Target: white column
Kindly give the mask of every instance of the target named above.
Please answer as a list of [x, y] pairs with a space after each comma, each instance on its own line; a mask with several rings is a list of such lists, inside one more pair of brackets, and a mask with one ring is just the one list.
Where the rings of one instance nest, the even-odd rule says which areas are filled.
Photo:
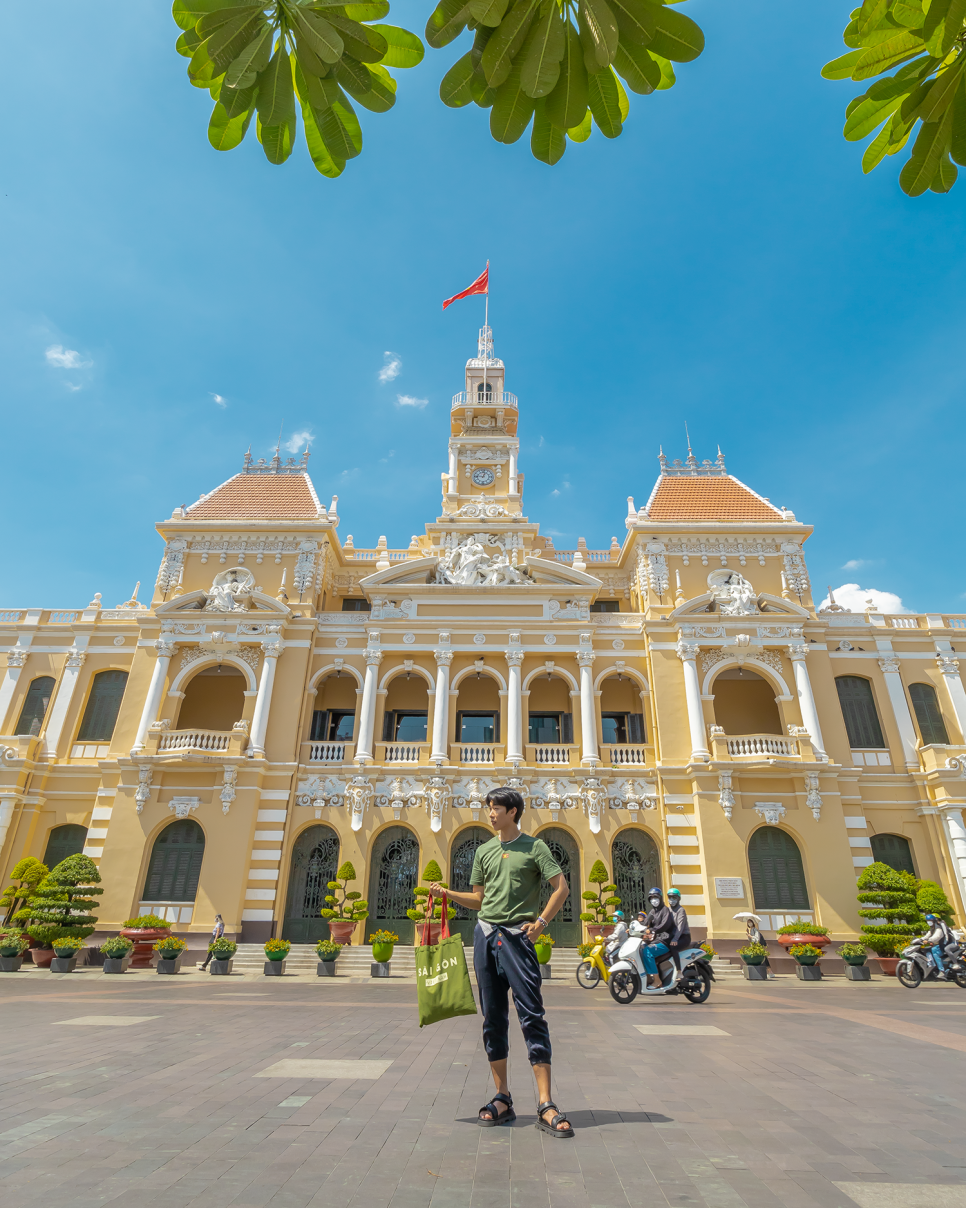
[[580, 672], [580, 693], [582, 752], [581, 765], [595, 767], [599, 761], [596, 724], [596, 713], [593, 683], [592, 666], [595, 656], [592, 651], [578, 651], [577, 656]]
[[284, 644], [279, 636], [281, 625], [272, 625], [267, 627], [268, 636], [262, 641], [263, 655], [263, 662], [252, 720], [250, 745], [247, 754], [253, 758], [265, 757], [265, 744], [273, 686], [278, 658], [284, 649]]
[[383, 654], [381, 650], [369, 648], [365, 651], [366, 669], [362, 695], [361, 714], [359, 721], [355, 760], [360, 763], [372, 762], [373, 757], [373, 738], [377, 693], [378, 667], [382, 660]]
[[685, 685], [686, 699], [692, 747], [691, 760], [697, 762], [710, 762], [710, 752], [707, 748], [699, 682], [696, 660], [699, 649], [697, 645], [678, 640], [676, 651], [682, 662]]
[[448, 476], [449, 480], [448, 493], [458, 493], [458, 465], [457, 452], [456, 448], [451, 446], [449, 450], [449, 467]]
[[516, 449], [511, 448], [509, 452], [509, 462], [508, 473], [509, 485], [508, 490], [510, 494], [517, 494], [517, 453]]
[[879, 666], [883, 672], [887, 691], [902, 742], [904, 761], [907, 766], [918, 767], [919, 761], [917, 736], [899, 670], [899, 662], [897, 658], [887, 655], [878, 659]]
[[522, 735], [522, 664], [524, 656], [524, 651], [510, 649], [505, 654], [508, 666], [507, 725], [506, 748], [506, 763], [521, 763], [524, 758]]
[[2, 853], [13, 817], [15, 806], [21, 799], [19, 794], [13, 793], [2, 793], [0, 797], [0, 853]]
[[75, 637], [74, 643], [69, 651], [65, 669], [57, 689], [44, 732], [45, 738], [45, 748], [48, 754], [56, 755], [80, 671], [86, 659], [86, 648], [89, 638], [85, 637]]
[[452, 650], [436, 650], [437, 673], [433, 727], [431, 760], [449, 762], [448, 744], [449, 716], [450, 672], [453, 655]]
[[959, 670], [959, 660], [953, 656], [940, 653], [937, 657], [937, 662], [964, 742], [966, 742], [966, 692]]
[[17, 720], [11, 717], [8, 729], [4, 729], [4, 722], [14, 696], [17, 684], [28, 655], [28, 650], [24, 648], [16, 648], [7, 653], [7, 665], [6, 672], [0, 685], [0, 733], [8, 733], [12, 734]]
[[815, 754], [826, 756], [818, 715], [805, 660], [808, 654], [808, 645], [792, 645], [789, 649], [803, 724], [809, 734]]
[[176, 643], [162, 638], [153, 644], [157, 657], [142, 711], [134, 745], [130, 753], [132, 757], [144, 749], [149, 728], [157, 718], [167, 676], [170, 660], [176, 649]]
[[943, 816], [945, 824], [944, 828], [952, 860], [952, 866], [959, 879], [961, 896], [966, 903], [966, 826], [964, 826], [962, 806], [940, 806], [939, 811]]

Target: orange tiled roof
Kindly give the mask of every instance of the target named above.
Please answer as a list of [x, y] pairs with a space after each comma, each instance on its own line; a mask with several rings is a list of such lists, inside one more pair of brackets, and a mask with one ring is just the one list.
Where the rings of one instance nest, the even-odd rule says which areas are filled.
[[241, 474], [236, 475], [210, 494], [187, 509], [186, 518], [206, 520], [287, 520], [316, 519], [319, 509], [314, 490], [307, 474]]
[[648, 518], [653, 521], [672, 522], [772, 522], [782, 517], [781, 511], [760, 498], [746, 486], [730, 475], [710, 476], [662, 476], [658, 480], [647, 508]]

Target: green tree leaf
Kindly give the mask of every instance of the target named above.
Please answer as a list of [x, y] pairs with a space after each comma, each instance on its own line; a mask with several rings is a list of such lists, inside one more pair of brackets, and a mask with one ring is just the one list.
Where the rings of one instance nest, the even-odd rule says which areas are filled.
[[332, 64], [337, 63], [345, 50], [342, 35], [329, 20], [319, 15], [296, 7], [293, 11], [293, 20], [300, 49], [303, 42], [323, 63]]
[[896, 23], [910, 29], [922, 28], [924, 21], [924, 14], [921, 0], [895, 0], [890, 10], [890, 14]]
[[322, 114], [315, 114], [318, 127], [327, 148], [335, 158], [347, 160], [353, 158], [362, 151], [362, 133], [355, 113], [347, 99], [343, 97], [341, 101], [336, 101]]
[[549, 121], [545, 113], [545, 102], [541, 99], [536, 104], [531, 138], [531, 151], [535, 158], [551, 166], [557, 163], [566, 151], [566, 135]]
[[[620, 80], [612, 68], [612, 72], [614, 76], [617, 91], [621, 122], [626, 121], [630, 111], [629, 100]], [[616, 889], [616, 886], [611, 887]]]
[[951, 139], [951, 158], [960, 165], [966, 165], [966, 94], [959, 92], [954, 99], [953, 106], [953, 123]]
[[249, 108], [231, 117], [221, 103], [216, 103], [212, 112], [208, 128], [209, 143], [217, 150], [225, 151], [233, 149], [240, 144], [244, 137], [251, 119], [253, 110]]
[[237, 7], [237, 0], [174, 0], [172, 11], [173, 18], [178, 26], [184, 30], [194, 29], [198, 21], [208, 14], [224, 8]]
[[[294, 127], [295, 108], [292, 67], [288, 52], [280, 42], [259, 82], [257, 108], [260, 125], [270, 129]], [[278, 148], [281, 149], [283, 141], [279, 134]], [[290, 145], [285, 158], [292, 152]]]
[[474, 65], [472, 59], [472, 52], [467, 52], [448, 71], [441, 82], [439, 91], [440, 97], [444, 104], [453, 108], [463, 107], [471, 103], [473, 99], [471, 88], [471, 83], [474, 72]]
[[192, 29], [181, 34], [176, 41], [176, 51], [184, 57], [192, 58], [196, 50], [203, 40], [194, 29]]
[[388, 42], [373, 26], [367, 26], [332, 13], [328, 19], [342, 37], [346, 52], [363, 62], [381, 62], [388, 52]]
[[284, 122], [278, 125], [270, 127], [263, 125], [260, 120], [257, 122], [256, 131], [266, 157], [272, 164], [279, 165], [285, 162], [291, 154], [295, 139], [295, 125], [293, 116], [292, 122]]
[[195, 27], [197, 32], [203, 37], [207, 37], [227, 24], [232, 23], [238, 28], [256, 15], [261, 14], [263, 5], [236, 5], [219, 9], [213, 12], [204, 14], [197, 22]]
[[254, 108], [257, 92], [257, 83], [245, 89], [233, 89], [222, 86], [219, 92], [219, 102], [226, 113], [228, 120], [232, 120]]
[[939, 168], [940, 160], [947, 150], [952, 127], [952, 116], [950, 112], [942, 121], [931, 123], [924, 123], [921, 127], [909, 159], [900, 172], [899, 181], [901, 189], [910, 196], [919, 196], [929, 188]]
[[862, 171], [867, 174], [876, 167], [887, 153], [890, 142], [892, 122], [894, 120], [890, 118], [875, 139], [867, 147], [862, 160]]
[[618, 25], [620, 41], [624, 43], [643, 47], [651, 42], [657, 30], [656, 22], [652, 8], [639, 0], [608, 0]]
[[857, 80], [866, 79], [885, 71], [896, 64], [921, 53], [923, 46], [922, 41], [912, 31], [904, 31], [896, 34], [888, 40], [860, 52], [852, 67], [852, 79]]
[[855, 99], [854, 106], [850, 105], [843, 133], [846, 140], [855, 141], [864, 138], [881, 124], [892, 113], [897, 109], [911, 92], [915, 85], [907, 81], [890, 78], [873, 84], [863, 96]]
[[[259, 10], [254, 16], [241, 16], [225, 24], [208, 37], [206, 43], [208, 56], [216, 68], [216, 75], [225, 72], [232, 62], [264, 28], [265, 22]], [[244, 11], [250, 13], [250, 9]]]
[[656, 30], [649, 46], [650, 50], [673, 62], [689, 62], [698, 57], [704, 49], [705, 43], [703, 32], [693, 20], [662, 5], [653, 5], [644, 0], [646, 6], [654, 15]]
[[567, 21], [565, 49], [558, 82], [551, 94], [546, 98], [545, 111], [548, 118], [558, 129], [568, 131], [581, 123], [587, 111], [587, 75], [581, 43], [576, 29]]
[[560, 63], [563, 57], [566, 41], [566, 27], [555, 0], [553, 1], [532, 27], [520, 53], [521, 63], [521, 85], [526, 93], [533, 98], [546, 97], [554, 88], [560, 75]]
[[941, 158], [937, 172], [930, 186], [931, 191], [938, 193], [948, 193], [956, 182], [958, 175], [958, 170], [950, 160], [948, 154], [944, 154]]
[[595, 122], [606, 138], [617, 138], [622, 131], [621, 109], [617, 81], [612, 71], [604, 70], [589, 74], [587, 83], [589, 108]]
[[929, 123], [939, 121], [951, 103], [958, 90], [962, 91], [963, 81], [963, 70], [966, 65], [966, 58], [962, 55], [932, 83], [916, 111], [916, 116], [925, 123]]
[[614, 63], [614, 67], [635, 93], [646, 95], [658, 88], [661, 82], [661, 70], [657, 63], [643, 46], [620, 41]]
[[225, 74], [225, 86], [231, 88], [246, 88], [255, 83], [258, 74], [266, 68], [271, 58], [274, 30], [267, 25], [242, 51], [239, 55], [229, 66]]
[[541, 0], [515, 0], [500, 25], [489, 38], [482, 55], [481, 66], [489, 87], [498, 88], [509, 76], [513, 60], [522, 46]]
[[345, 5], [342, 11], [349, 19], [360, 22], [378, 21], [388, 15], [391, 7], [388, 0], [369, 0], [369, 2]]
[[657, 86], [657, 90], [665, 90], [670, 88], [675, 84], [676, 79], [672, 63], [667, 59], [662, 56], [652, 49], [647, 52], [657, 65], [661, 73], [661, 80]]
[[480, 25], [496, 28], [500, 24], [508, 8], [509, 0], [470, 0], [469, 7], [472, 18]]
[[859, 36], [863, 37], [872, 31], [889, 10], [889, 0], [864, 0], [856, 24]]
[[512, 143], [518, 140], [529, 125], [534, 109], [535, 102], [523, 90], [521, 84], [521, 67], [514, 63], [504, 83], [499, 86], [490, 114], [490, 129], [492, 137], [497, 141], [505, 143]]
[[415, 67], [422, 61], [425, 53], [422, 41], [416, 34], [397, 26], [378, 24], [367, 27], [384, 38], [389, 48], [382, 59], [382, 64], [386, 67], [403, 69]]
[[580, 0], [578, 7], [578, 24], [585, 65], [589, 73], [594, 73], [609, 65], [613, 60], [616, 53], [619, 35], [617, 20], [606, 0]]
[[591, 135], [592, 129], [592, 116], [590, 110], [587, 109], [581, 122], [577, 125], [567, 130], [566, 134], [570, 140], [578, 143], [587, 141]]
[[378, 65], [371, 66], [359, 63], [349, 56], [343, 56], [342, 61], [332, 69], [335, 78], [348, 93], [363, 106], [373, 112], [386, 112], [396, 103], [396, 83], [392, 76]]
[[927, 50], [938, 57], [943, 58], [949, 53], [957, 36], [962, 32], [963, 21], [966, 16], [966, 0], [931, 0], [924, 22], [923, 37]]
[[821, 76], [827, 80], [838, 80], [851, 78], [853, 69], [856, 63], [865, 52], [862, 48], [852, 50], [827, 64], [821, 69]]
[[471, 16], [468, 5], [461, 0], [442, 0], [428, 19], [425, 31], [425, 38], [431, 47], [439, 49], [451, 42], [462, 32]]

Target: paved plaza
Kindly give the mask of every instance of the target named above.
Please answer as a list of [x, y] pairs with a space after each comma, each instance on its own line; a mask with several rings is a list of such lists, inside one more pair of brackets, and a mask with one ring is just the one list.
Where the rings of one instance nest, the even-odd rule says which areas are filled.
[[573, 1141], [555, 1140], [534, 1129], [534, 1100], [520, 1032], [511, 1033], [511, 1074], [519, 1120], [512, 1128], [480, 1129], [474, 1117], [492, 1091], [475, 1017], [418, 1029], [414, 986], [405, 981], [348, 982], [189, 973], [169, 978], [147, 971], [111, 978], [95, 970], [61, 976], [35, 971], [0, 978], [3, 1047], [0, 1152], [4, 1201], [19, 1208], [66, 1206], [294, 1208], [619, 1208], [641, 1204], [702, 1208], [966, 1208], [965, 1069], [966, 992], [945, 984], [907, 992], [893, 980], [718, 984], [704, 1007], [675, 999], [616, 1006], [607, 993], [557, 981], [545, 990], [554, 1043], [555, 1097], [578, 1131]]

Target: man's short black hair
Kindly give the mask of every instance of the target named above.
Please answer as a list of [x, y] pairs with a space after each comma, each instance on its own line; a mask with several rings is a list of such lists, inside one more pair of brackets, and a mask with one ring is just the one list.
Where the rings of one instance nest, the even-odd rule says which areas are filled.
[[486, 797], [486, 803], [502, 806], [508, 812], [514, 809], [516, 825], [519, 825], [520, 819], [525, 808], [525, 800], [521, 793], [516, 790], [505, 787], [499, 787], [489, 792]]

